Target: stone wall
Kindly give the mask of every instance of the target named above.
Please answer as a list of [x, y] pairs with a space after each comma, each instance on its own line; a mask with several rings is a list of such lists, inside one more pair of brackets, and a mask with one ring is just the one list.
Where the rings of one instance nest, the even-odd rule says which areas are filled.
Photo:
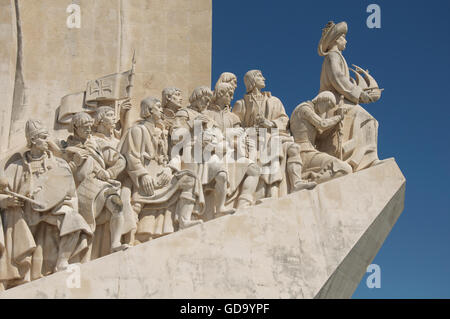
[[[211, 57], [212, 0], [47, 0], [43, 1], [27, 0], [0, 0], [0, 98], [2, 102], [0, 106], [1, 158], [25, 145], [24, 124], [30, 118], [39, 119], [54, 132], [53, 136], [62, 138], [67, 136], [66, 128], [55, 124], [55, 113], [63, 96], [85, 90], [87, 81], [109, 74], [129, 70], [134, 48], [136, 51], [136, 76], [132, 102], [134, 107], [131, 118], [137, 118], [140, 100], [149, 95], [160, 97], [162, 88], [173, 85], [182, 89], [185, 102], [193, 88], [200, 85], [210, 85]], [[67, 28], [66, 21], [70, 14], [65, 11], [71, 3], [81, 6], [81, 28]]]

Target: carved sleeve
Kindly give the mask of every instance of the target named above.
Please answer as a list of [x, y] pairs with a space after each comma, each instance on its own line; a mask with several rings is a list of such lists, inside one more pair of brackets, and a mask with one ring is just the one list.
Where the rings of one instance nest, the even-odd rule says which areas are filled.
[[332, 52], [326, 56], [325, 61], [325, 66], [328, 77], [335, 90], [341, 94], [351, 102], [358, 103], [359, 99], [362, 89], [357, 86], [351, 82], [348, 76], [346, 76], [342, 69], [341, 62], [341, 57], [336, 53]]
[[115, 157], [116, 157], [116, 160], [114, 164], [110, 167], [107, 170], [112, 180], [113, 179], [117, 179], [118, 175], [126, 168], [126, 161], [124, 157], [124, 156], [119, 153], [117, 153]]
[[323, 119], [318, 115], [317, 115], [311, 107], [307, 105], [303, 105], [301, 111], [300, 116], [304, 118], [310, 123], [317, 129], [321, 131], [323, 131], [333, 127], [340, 121], [341, 117], [339, 116], [334, 116], [328, 119]]
[[245, 127], [245, 120], [244, 122], [245, 114], [245, 108], [244, 101], [242, 100], [238, 100], [232, 109], [232, 113], [236, 115], [239, 119], [243, 127]]
[[271, 120], [276, 126], [279, 130], [286, 130], [289, 121], [289, 117], [287, 115], [284, 107], [281, 101], [277, 98], [273, 97], [273, 98], [275, 102], [273, 107], [277, 107], [274, 113], [275, 117]]
[[135, 184], [139, 186], [139, 178], [142, 176], [148, 174], [141, 160], [142, 156], [144, 142], [143, 139], [143, 135], [140, 127], [132, 127], [128, 132], [125, 139], [124, 147], [122, 153], [125, 156], [127, 165], [127, 170], [129, 175]]

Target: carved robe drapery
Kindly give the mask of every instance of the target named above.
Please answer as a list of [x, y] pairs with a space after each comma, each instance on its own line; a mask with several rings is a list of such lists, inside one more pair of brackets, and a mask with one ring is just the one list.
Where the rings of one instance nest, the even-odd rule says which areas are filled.
[[[88, 223], [91, 229], [95, 234], [93, 240], [90, 244], [90, 259], [95, 259], [109, 254], [111, 247], [109, 222], [111, 215], [105, 207], [106, 199], [113, 194], [120, 196], [121, 192], [121, 183], [115, 180], [120, 172], [125, 168], [125, 160], [119, 152], [109, 147], [102, 149], [95, 137], [91, 136], [88, 140], [83, 143], [76, 137], [72, 135], [68, 139], [65, 151], [66, 160], [70, 163], [74, 174], [77, 185], [77, 191], [79, 198], [79, 211]], [[89, 156], [80, 167], [76, 167], [72, 159], [75, 153], [81, 150], [89, 150]], [[124, 215], [124, 226], [121, 233], [124, 235], [131, 231], [131, 226], [134, 222], [127, 220], [132, 217]], [[102, 169], [108, 171], [111, 177], [109, 181], [102, 181], [96, 177], [97, 172]]]
[[[173, 174], [168, 162], [167, 132], [161, 127], [157, 127], [150, 121], [141, 121], [129, 129], [124, 137], [120, 148], [127, 161], [127, 173], [131, 181], [131, 201], [140, 213], [136, 236], [155, 237], [171, 233], [175, 230], [174, 223], [176, 217], [177, 201], [180, 195], [189, 197], [198, 204], [193, 210], [198, 214], [202, 214], [204, 207], [204, 202], [201, 185], [190, 171], [180, 169], [179, 166]], [[140, 178], [145, 175], [152, 177], [154, 188], [154, 195], [149, 195], [144, 194]], [[160, 176], [163, 171], [169, 173], [171, 178], [167, 185], [160, 185]], [[184, 190], [193, 188], [190, 194], [183, 194]], [[196, 185], [185, 187], [192, 182]], [[180, 165], [170, 163], [174, 167]]]
[[264, 137], [259, 134], [258, 151], [258, 163], [261, 168], [261, 178], [265, 185], [269, 186], [278, 185], [278, 193], [276, 197], [286, 195], [288, 191], [286, 172], [287, 149], [293, 144], [293, 140], [289, 133], [288, 128], [289, 118], [281, 101], [276, 97], [272, 96], [270, 92], [261, 92], [263, 95], [258, 98], [251, 94], [245, 94], [243, 99], [237, 101], [234, 106], [232, 112], [238, 116], [244, 128], [250, 129], [256, 126], [256, 117], [262, 117], [272, 122], [278, 130], [278, 135], [272, 134], [272, 129], [267, 129]]
[[[75, 184], [72, 178], [61, 181], [59, 173], [65, 171], [67, 176], [71, 175], [70, 168], [64, 160], [54, 157], [51, 152], [45, 153], [43, 159], [36, 161], [41, 167], [35, 173], [36, 165], [32, 162], [27, 151], [22, 159], [9, 165], [5, 172], [11, 190], [21, 195], [34, 194], [40, 189], [34, 186], [39, 185], [41, 181], [50, 180], [58, 185], [61, 190], [57, 193], [43, 194], [39, 198], [59, 196], [53, 200], [46, 211], [35, 210], [29, 202], [25, 202], [24, 206], [19, 208], [6, 208], [3, 214], [4, 220], [6, 252], [0, 257], [2, 266], [0, 272], [2, 280], [10, 280], [13, 286], [16, 282], [33, 280], [54, 272], [58, 255], [58, 245], [61, 237], [73, 235], [77, 237], [77, 244], [70, 258], [74, 261], [87, 261], [86, 255], [88, 251], [88, 241], [92, 233], [87, 223], [78, 212], [78, 201]], [[45, 188], [40, 191], [45, 193]]]
[[314, 105], [310, 100], [297, 106], [294, 110], [290, 119], [290, 129], [295, 141], [300, 147], [300, 153], [302, 161], [302, 178], [306, 180], [312, 180], [318, 182], [323, 182], [330, 179], [340, 172], [347, 173], [351, 173], [352, 169], [349, 165], [335, 157], [323, 152], [318, 151], [315, 147], [316, 137], [323, 131], [331, 128], [339, 122], [339, 117], [323, 119], [315, 112]]
[[[345, 98], [343, 107], [348, 109], [343, 121], [342, 152], [343, 156], [342, 160], [346, 161], [353, 167], [354, 171], [360, 170], [370, 165], [374, 160], [378, 159], [377, 152], [377, 142], [378, 122], [362, 107], [358, 104], [362, 89], [350, 80], [349, 68], [345, 59], [341, 52], [331, 51], [324, 58], [321, 75], [320, 92], [326, 91], [330, 91], [335, 94], [337, 103], [339, 103], [341, 94]], [[326, 135], [318, 140], [318, 149], [336, 157], [340, 156], [341, 151], [338, 146], [337, 131], [333, 136]], [[334, 116], [334, 110], [330, 110], [328, 117]]]
[[[239, 188], [248, 173], [254, 175], [259, 169], [251, 166], [256, 166], [255, 162], [246, 157], [248, 155], [245, 138], [246, 139], [245, 133], [240, 137], [238, 138], [230, 131], [234, 128], [241, 128], [241, 120], [236, 114], [232, 113], [230, 107], [226, 105], [222, 110], [219, 105], [211, 104], [205, 114], [213, 120], [218, 126], [222, 132], [223, 136], [227, 140], [227, 144], [230, 149], [224, 150], [226, 162], [226, 168], [228, 173], [229, 189], [227, 200], [227, 204], [236, 200], [239, 195]], [[232, 158], [230, 158], [226, 155], [230, 153]]]

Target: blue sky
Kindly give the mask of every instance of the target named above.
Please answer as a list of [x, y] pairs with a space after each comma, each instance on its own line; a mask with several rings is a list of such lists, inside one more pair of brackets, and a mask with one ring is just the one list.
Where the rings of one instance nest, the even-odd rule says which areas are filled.
[[[375, 0], [371, 1], [351, 0], [341, 1], [323, 0], [319, 1], [213, 0], [213, 31], [212, 86], [223, 71], [230, 71], [239, 76], [235, 99], [244, 95], [243, 75], [250, 69], [261, 69], [266, 79], [266, 89], [282, 100], [289, 115], [300, 102], [311, 99], [318, 93], [322, 58], [316, 53], [321, 30], [329, 20], [348, 22], [347, 47], [344, 53], [348, 63], [367, 68], [385, 90], [380, 101], [364, 106], [379, 121], [379, 158], [395, 157], [407, 180], [405, 209], [373, 262], [381, 266], [381, 288], [368, 289], [365, 275], [353, 298], [450, 298], [450, 170], [449, 166], [450, 74], [450, 1], [387, 1]], [[367, 5], [377, 3], [381, 9], [381, 29], [369, 29], [366, 25]]]

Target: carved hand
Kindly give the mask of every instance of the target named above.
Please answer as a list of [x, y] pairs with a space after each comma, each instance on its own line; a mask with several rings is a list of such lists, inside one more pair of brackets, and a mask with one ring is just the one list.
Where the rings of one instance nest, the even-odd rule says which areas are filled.
[[143, 191], [146, 196], [152, 196], [154, 195], [154, 191], [152, 178], [148, 175], [145, 175], [141, 177], [141, 183]]
[[201, 123], [209, 123], [211, 120], [205, 115], [201, 114], [195, 118], [195, 120], [199, 120], [203, 122]]
[[85, 150], [80, 150], [80, 152], [78, 152], [74, 153], [73, 161], [77, 166], [81, 166], [85, 160], [86, 160], [89, 155], [89, 152]]
[[111, 178], [111, 177], [108, 171], [102, 169], [99, 171], [98, 172], [96, 177], [101, 180], [104, 181], [106, 181]]
[[255, 140], [251, 138], [247, 138], [246, 140], [246, 144], [249, 151], [252, 150], [256, 149], [256, 142]]
[[234, 130], [234, 134], [232, 134], [238, 136], [236, 137], [241, 137], [245, 132], [245, 130], [241, 127], [235, 127]]
[[129, 111], [132, 107], [131, 100], [130, 98], [126, 99], [120, 104], [120, 110], [125, 112]]
[[160, 174], [160, 179], [158, 183], [159, 186], [162, 187], [166, 185], [170, 182], [171, 178], [171, 169], [169, 168], [165, 168]]
[[14, 196], [10, 196], [5, 199], [4, 200], [4, 204], [6, 207], [7, 208], [21, 207], [25, 205], [24, 204], [23, 200], [20, 199]]

